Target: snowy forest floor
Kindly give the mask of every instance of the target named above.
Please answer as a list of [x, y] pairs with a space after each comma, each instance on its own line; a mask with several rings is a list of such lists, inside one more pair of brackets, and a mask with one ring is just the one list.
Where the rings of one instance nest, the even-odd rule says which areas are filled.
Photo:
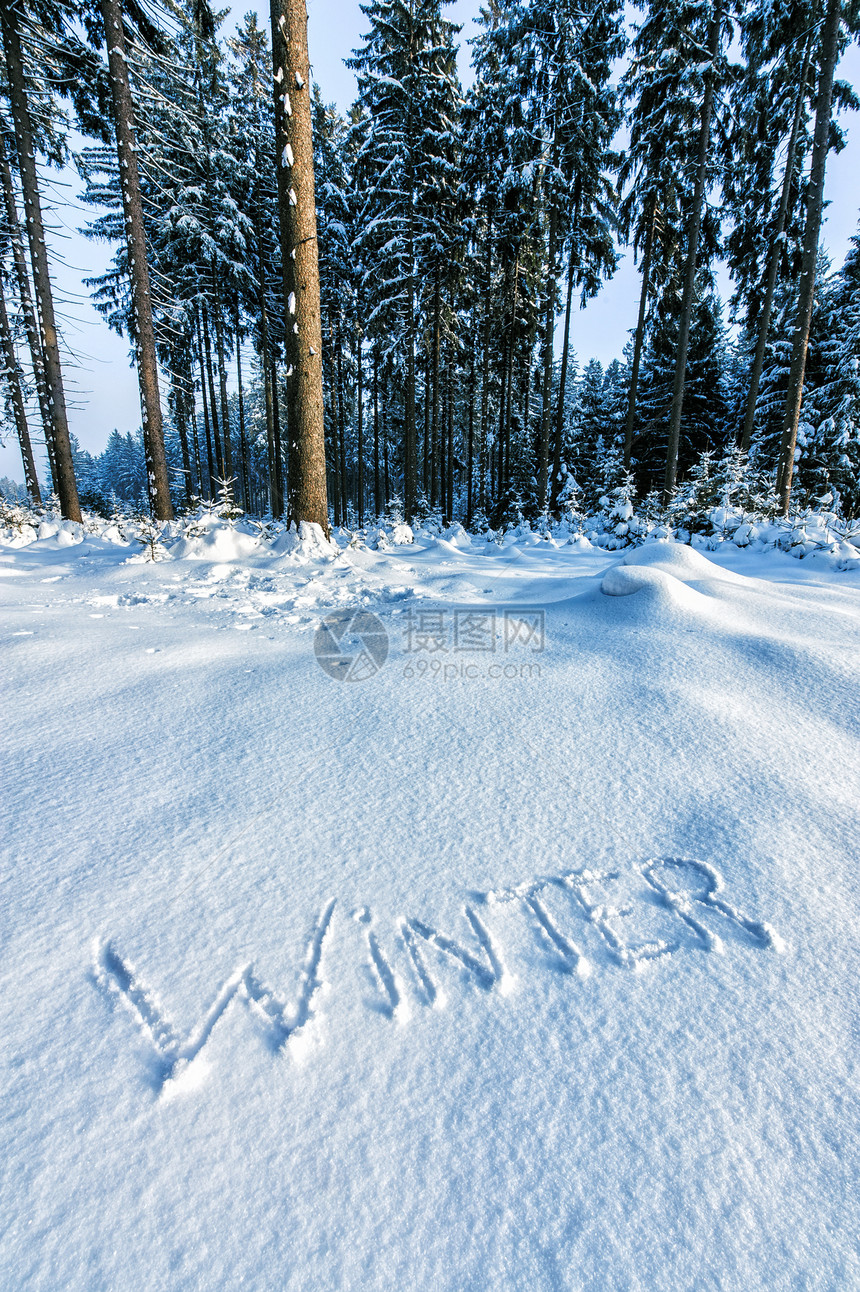
[[860, 1288], [860, 1175], [858, 1041], [860, 571], [730, 547], [708, 554], [661, 541], [620, 554], [538, 540], [499, 546], [457, 534], [378, 551], [285, 541], [264, 552], [220, 529], [152, 564], [98, 535], [72, 545], [64, 529], [35, 543], [0, 548], [2, 732], [0, 1287], [50, 1290], [315, 1289], [527, 1290], [840, 1289]]

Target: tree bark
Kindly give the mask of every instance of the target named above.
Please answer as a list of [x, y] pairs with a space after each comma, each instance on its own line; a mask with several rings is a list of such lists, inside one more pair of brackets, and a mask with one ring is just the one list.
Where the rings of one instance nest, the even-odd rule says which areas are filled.
[[742, 450], [748, 454], [751, 446], [758, 396], [766, 351], [780, 258], [783, 252], [783, 235], [787, 219], [791, 188], [791, 183], [806, 91], [811, 53], [812, 37], [810, 33], [806, 47], [787, 151], [780, 201], [769, 250], [764, 299], [761, 308], [758, 334], [747, 398], [741, 444]]
[[550, 509], [553, 514], [557, 514], [559, 496], [564, 482], [561, 479], [561, 460], [564, 426], [565, 396], [569, 363], [572, 299], [575, 275], [575, 263], [573, 251], [571, 246], [568, 268], [566, 295], [565, 320], [553, 441], [552, 466], [550, 494]]
[[656, 221], [656, 197], [652, 202], [652, 209], [647, 231], [642, 266], [642, 276], [639, 306], [635, 336], [631, 375], [625, 424], [624, 465], [629, 469], [631, 461], [639, 377], [650, 286], [650, 277]]
[[226, 369], [226, 361], [222, 318], [220, 304], [216, 296], [215, 308], [213, 318], [216, 341], [216, 352], [218, 365], [221, 409], [221, 421], [223, 436], [223, 445], [225, 480], [231, 480], [233, 475], [229, 418], [229, 405], [227, 392]]
[[364, 527], [365, 491], [364, 464], [364, 431], [363, 408], [363, 371], [362, 338], [360, 331], [357, 336], [357, 452], [358, 460], [357, 464], [358, 520], [359, 529]]
[[203, 335], [206, 377], [208, 382], [210, 414], [213, 431], [218, 479], [224, 482], [226, 475], [217, 408], [208, 319], [208, 312], [204, 303], [202, 312], [203, 320]]
[[473, 510], [474, 436], [475, 399], [476, 389], [475, 354], [473, 346], [470, 351], [469, 395], [468, 418], [467, 461], [467, 511], [466, 524], [467, 528], [471, 526]]
[[538, 509], [542, 513], [546, 510], [549, 472], [552, 378], [554, 343], [555, 299], [557, 284], [556, 247], [557, 212], [554, 202], [550, 208], [549, 220], [547, 273], [545, 287], [544, 320], [543, 385], [538, 461]]
[[16, 427], [22, 459], [26, 488], [32, 502], [37, 506], [41, 506], [41, 497], [29, 433], [17, 359], [3, 291], [0, 289], [0, 341], [3, 353], [6, 379]]
[[[270, 374], [272, 409], [274, 455], [274, 464], [277, 496], [280, 502], [279, 516], [285, 513], [288, 507], [287, 498], [287, 493], [284, 487], [283, 437], [281, 433], [280, 414], [280, 401], [278, 393], [278, 377], [277, 360], [274, 354], [270, 354]], [[290, 417], [288, 408], [286, 417]]]
[[82, 519], [76, 486], [57, 334], [29, 112], [25, 84], [17, 12], [11, 4], [0, 7], [7, 75], [24, 203], [33, 279], [42, 335], [56, 466], [57, 486], [63, 517], [79, 523]]
[[235, 337], [238, 393], [238, 405], [240, 444], [239, 443], [242, 497], [244, 510], [251, 510], [250, 477], [250, 470], [246, 430], [241, 360], [240, 312], [238, 302], [235, 308]]
[[487, 505], [487, 454], [489, 443], [490, 424], [489, 407], [491, 297], [492, 271], [492, 237], [493, 215], [490, 211], [487, 220], [487, 239], [484, 284], [482, 363], [481, 388], [480, 435], [478, 455], [480, 484], [479, 490], [480, 506], [486, 511]]
[[684, 388], [695, 287], [699, 241], [704, 203], [711, 134], [711, 123], [714, 95], [715, 65], [718, 54], [722, 15], [721, 4], [717, 3], [712, 14], [708, 38], [708, 66], [705, 72], [695, 189], [687, 237], [687, 251], [673, 395], [669, 424], [667, 455], [663, 496], [664, 504], [668, 504], [674, 491], [676, 482]]
[[186, 503], [190, 508], [193, 492], [193, 482], [187, 432], [187, 411], [183, 377], [179, 370], [179, 358], [174, 354], [172, 366], [173, 407], [177, 431], [179, 436], [183, 466], [184, 488]]
[[204, 353], [200, 320], [198, 312], [196, 320], [197, 327], [198, 359], [200, 371], [200, 381], [206, 443], [207, 449], [208, 475], [209, 482], [208, 497], [212, 498], [215, 492], [215, 469], [213, 458], [212, 440], [206, 390], [206, 377]]
[[444, 455], [441, 451], [439, 429], [440, 393], [441, 300], [440, 270], [437, 264], [434, 279], [433, 304], [432, 373], [431, 442], [431, 506], [435, 506], [439, 500], [443, 512], [445, 508], [444, 470]]
[[783, 516], [788, 516], [790, 502], [797, 432], [802, 399], [806, 360], [814, 299], [816, 265], [824, 201], [824, 186], [832, 108], [833, 83], [839, 52], [840, 0], [828, 0], [822, 36], [820, 70], [812, 158], [807, 195], [807, 207], [797, 312], [784, 417], [777, 488]]
[[12, 175], [6, 151], [5, 139], [0, 134], [0, 171], [2, 175], [7, 231], [11, 247], [21, 308], [30, 355], [53, 488], [57, 489], [57, 479], [50, 396], [48, 387], [38, 321], [31, 293], [24, 249], [19, 222]]
[[349, 520], [348, 508], [349, 500], [349, 492], [346, 465], [345, 444], [345, 424], [343, 390], [342, 355], [342, 339], [340, 329], [340, 320], [338, 319], [335, 330], [336, 391], [337, 411], [337, 448], [336, 461], [338, 465], [342, 509], [342, 523], [348, 526]]
[[292, 521], [318, 523], [327, 536], [330, 532], [326, 484], [320, 296], [310, 95], [311, 85], [307, 41], [307, 14], [305, 0], [271, 0], [275, 103], [276, 159], [284, 284], [290, 473], [289, 513]]
[[164, 440], [142, 203], [138, 169], [133, 106], [128, 76], [120, 0], [100, 0], [108, 57], [116, 139], [121, 181], [121, 192], [129, 260], [134, 318], [134, 336], [140, 393], [144, 445], [147, 458], [150, 507], [159, 520], [170, 520], [173, 516]]
[[374, 420], [373, 424], [374, 434], [374, 505], [377, 519], [382, 515], [382, 508], [380, 468], [379, 386], [378, 381], [378, 348], [374, 343], [373, 358], [373, 398]]

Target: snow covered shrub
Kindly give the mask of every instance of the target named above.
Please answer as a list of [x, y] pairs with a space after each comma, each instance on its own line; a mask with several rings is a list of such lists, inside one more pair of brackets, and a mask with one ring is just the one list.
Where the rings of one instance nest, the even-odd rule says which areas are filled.
[[151, 562], [167, 559], [169, 555], [164, 545], [161, 523], [149, 516], [144, 516], [138, 521], [134, 535], [135, 540], [140, 544], [142, 550], [140, 555], [144, 561]]

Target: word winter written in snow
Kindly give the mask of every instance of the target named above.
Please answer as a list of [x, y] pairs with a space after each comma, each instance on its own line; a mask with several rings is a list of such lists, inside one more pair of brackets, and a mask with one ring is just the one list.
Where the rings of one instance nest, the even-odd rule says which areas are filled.
[[[587, 869], [534, 879], [519, 885], [478, 895], [462, 909], [469, 940], [465, 944], [414, 917], [399, 919], [387, 952], [367, 906], [353, 911], [350, 926], [361, 929], [362, 969], [373, 980], [377, 997], [364, 1003], [386, 1018], [406, 1020], [410, 996], [430, 1007], [445, 1003], [439, 975], [447, 963], [479, 989], [509, 994], [515, 980], [505, 964], [497, 938], [487, 926], [487, 911], [525, 917], [525, 925], [547, 955], [546, 966], [585, 979], [596, 964], [612, 964], [636, 971], [683, 950], [724, 951], [724, 937], [743, 945], [781, 950], [783, 944], [773, 928], [742, 913], [725, 899], [721, 875], [705, 861], [677, 858], [652, 858], [628, 871]], [[332, 898], [320, 912], [307, 944], [295, 1004], [288, 1004], [260, 978], [250, 964], [238, 967], [220, 987], [202, 1017], [184, 1038], [178, 1033], [153, 992], [109, 940], [97, 940], [94, 949], [95, 984], [130, 1012], [153, 1059], [153, 1085], [166, 1094], [194, 1084], [204, 1071], [198, 1061], [220, 1019], [235, 1001], [248, 1005], [271, 1051], [299, 1050], [307, 1043], [321, 988], [327, 984], [323, 969], [325, 944], [335, 915], [336, 901]], [[406, 969], [405, 977], [395, 967], [392, 945]]]

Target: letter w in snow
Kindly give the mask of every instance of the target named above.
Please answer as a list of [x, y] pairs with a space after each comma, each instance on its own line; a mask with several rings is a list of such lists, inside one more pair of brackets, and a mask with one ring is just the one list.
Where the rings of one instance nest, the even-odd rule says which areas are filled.
[[221, 986], [200, 1020], [184, 1038], [180, 1036], [159, 1004], [155, 995], [142, 981], [131, 963], [123, 958], [110, 941], [97, 941], [94, 948], [94, 973], [97, 984], [127, 1009], [154, 1052], [157, 1066], [157, 1083], [160, 1090], [178, 1082], [204, 1049], [219, 1021], [236, 999], [246, 1005], [261, 1025], [267, 1043], [275, 1053], [294, 1043], [314, 1016], [314, 999], [322, 984], [320, 969], [324, 941], [329, 928], [335, 903], [333, 898], [321, 911], [308, 944], [301, 976], [297, 1004], [291, 1009], [256, 976], [251, 965], [238, 968]]

